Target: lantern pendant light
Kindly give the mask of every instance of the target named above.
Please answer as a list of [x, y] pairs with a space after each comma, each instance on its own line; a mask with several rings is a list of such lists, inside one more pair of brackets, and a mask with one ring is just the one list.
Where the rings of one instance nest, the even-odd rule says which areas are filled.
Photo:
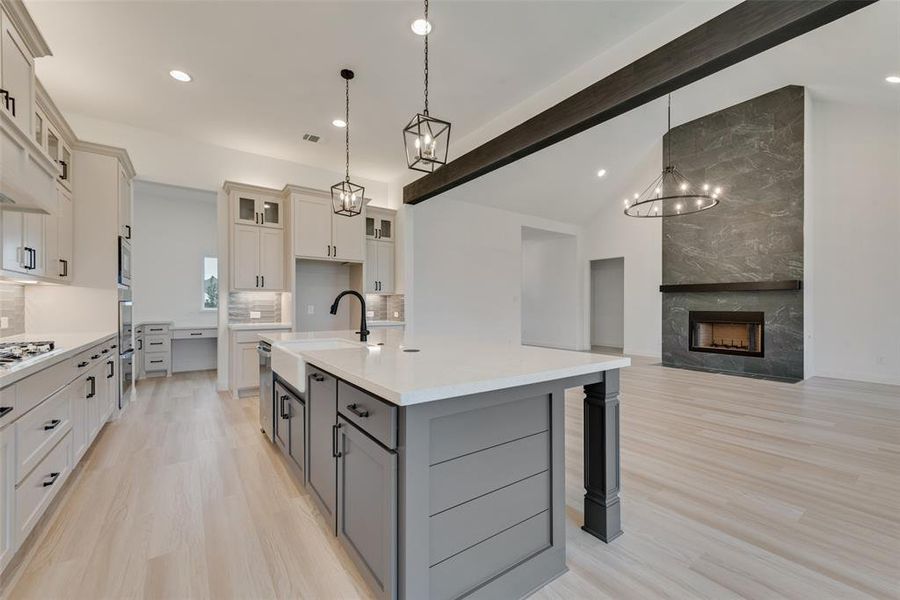
[[624, 212], [627, 216], [649, 218], [677, 216], [695, 213], [715, 207], [720, 202], [721, 188], [705, 183], [700, 186], [692, 184], [677, 170], [671, 159], [671, 94], [668, 98], [668, 123], [666, 147], [666, 164], [661, 174], [641, 193], [635, 193], [632, 198], [626, 198], [624, 202], [625, 208]]
[[415, 115], [403, 130], [408, 169], [429, 173], [433, 172], [447, 163], [451, 123], [434, 117], [429, 114], [428, 94], [429, 76], [429, 32], [431, 28], [428, 19], [429, 0], [425, 0], [424, 5], [425, 18], [424, 35], [424, 111]]
[[345, 168], [345, 179], [331, 187], [331, 193], [333, 212], [338, 215], [351, 217], [361, 214], [364, 202], [364, 187], [350, 181], [350, 156], [349, 133], [350, 129], [349, 108], [349, 81], [354, 78], [354, 71], [347, 69], [341, 69], [340, 74], [345, 81]]

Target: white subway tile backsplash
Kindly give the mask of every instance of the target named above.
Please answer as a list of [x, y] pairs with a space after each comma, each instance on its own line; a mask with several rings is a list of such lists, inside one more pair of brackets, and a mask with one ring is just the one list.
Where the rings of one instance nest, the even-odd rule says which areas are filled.
[[229, 294], [229, 321], [235, 323], [255, 322], [260, 323], [277, 323], [282, 322], [281, 308], [282, 304], [281, 292], [234, 292]]
[[25, 332], [25, 311], [24, 286], [16, 284], [4, 283], [0, 283], [0, 316], [7, 320], [7, 327], [0, 330], [0, 338], [13, 335], [21, 334]]

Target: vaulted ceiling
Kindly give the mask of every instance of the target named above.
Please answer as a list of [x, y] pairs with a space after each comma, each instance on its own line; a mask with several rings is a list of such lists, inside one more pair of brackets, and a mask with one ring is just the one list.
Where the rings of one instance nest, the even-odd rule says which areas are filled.
[[[25, 3], [53, 51], [53, 56], [39, 59], [36, 71], [61, 110], [198, 140], [203, 142], [340, 171], [343, 165], [343, 132], [330, 124], [343, 113], [343, 82], [337, 74], [341, 67], [354, 68], [358, 74], [351, 87], [351, 130], [354, 171], [361, 176], [388, 181], [405, 172], [401, 128], [422, 105], [422, 39], [411, 32], [410, 23], [422, 13], [419, 1], [268, 2], [31, 0]], [[452, 121], [454, 138], [458, 139], [680, 5], [673, 1], [482, 1], [442, 0], [431, 3], [431, 113]], [[178, 84], [167, 75], [170, 69], [183, 69], [195, 78], [190, 84]], [[323, 136], [317, 145], [300, 141], [305, 132]]]

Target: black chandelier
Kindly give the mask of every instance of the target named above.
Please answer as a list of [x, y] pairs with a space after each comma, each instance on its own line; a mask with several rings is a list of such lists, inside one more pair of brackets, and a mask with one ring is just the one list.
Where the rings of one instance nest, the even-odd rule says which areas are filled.
[[641, 193], [635, 193], [633, 197], [624, 199], [624, 212], [626, 216], [648, 218], [677, 216], [695, 213], [712, 208], [718, 204], [722, 189], [705, 183], [701, 186], [695, 186], [675, 167], [671, 159], [671, 94], [668, 98], [668, 122], [666, 148], [666, 165], [659, 176]]
[[351, 217], [361, 214], [364, 202], [364, 187], [350, 181], [350, 150], [349, 133], [350, 129], [349, 108], [349, 81], [354, 78], [354, 71], [347, 69], [341, 69], [340, 74], [345, 81], [345, 179], [331, 187], [331, 194], [334, 214]]
[[429, 173], [433, 172], [447, 163], [450, 131], [451, 126], [450, 122], [433, 117], [429, 113], [428, 95], [429, 75], [429, 39], [428, 35], [431, 28], [428, 19], [428, 0], [424, 0], [425, 22], [424, 33], [424, 111], [414, 116], [403, 130], [408, 169]]

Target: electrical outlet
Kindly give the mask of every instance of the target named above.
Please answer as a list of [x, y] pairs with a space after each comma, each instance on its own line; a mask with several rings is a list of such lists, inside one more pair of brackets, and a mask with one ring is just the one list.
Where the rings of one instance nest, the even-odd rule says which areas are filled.
[[375, 315], [375, 311], [366, 311], [366, 317], [369, 318], [374, 317]]
[[315, 310], [315, 306], [312, 304], [308, 304], [307, 307], [307, 314], [309, 315], [313, 315]]
[[393, 313], [393, 317], [395, 318], [399, 318], [399, 313], [398, 311], [394, 311]]
[[7, 317], [0, 317], [0, 329], [7, 329], [9, 326], [9, 318]]
[[261, 317], [261, 312], [259, 311], [250, 311], [249, 315], [251, 320], [252, 319], [260, 319]]

